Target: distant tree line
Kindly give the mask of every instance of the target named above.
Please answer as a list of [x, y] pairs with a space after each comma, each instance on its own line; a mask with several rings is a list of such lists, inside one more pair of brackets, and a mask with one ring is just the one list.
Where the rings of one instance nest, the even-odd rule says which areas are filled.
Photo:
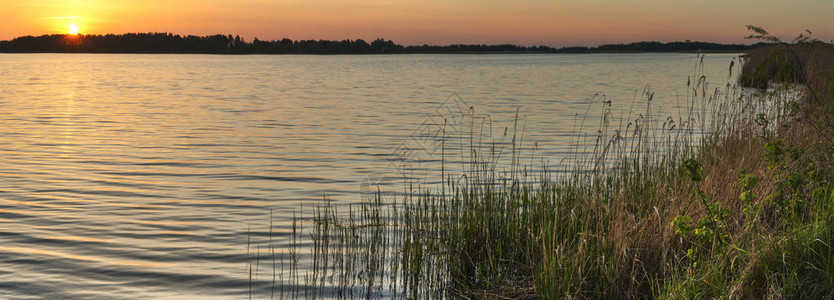
[[762, 43], [752, 45], [707, 43], [703, 42], [673, 42], [669, 43], [651, 42], [641, 42], [626, 44], [613, 44], [596, 47], [571, 47], [555, 48], [547, 46], [523, 46], [507, 44], [497, 45], [469, 45], [459, 44], [443, 46], [426, 45], [418, 46], [404, 46], [385, 39], [377, 39], [369, 43], [361, 39], [336, 41], [330, 40], [294, 40], [286, 39], [266, 41], [255, 38], [252, 42], [248, 42], [238, 36], [226, 35], [196, 36], [191, 35], [185, 36], [168, 33], [127, 33], [129, 34], [85, 35], [70, 35], [60, 34], [18, 37], [10, 41], [0, 41], [0, 52], [7, 53], [186, 53], [209, 54], [378, 54], [401, 53], [580, 53], [613, 52], [739, 52], [766, 45]]

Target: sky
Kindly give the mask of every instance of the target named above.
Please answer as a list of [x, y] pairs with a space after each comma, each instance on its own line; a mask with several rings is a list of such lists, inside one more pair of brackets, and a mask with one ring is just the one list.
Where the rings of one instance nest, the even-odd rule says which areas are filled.
[[81, 34], [97, 34], [139, 32], [167, 32], [188, 35], [234, 34], [250, 41], [254, 38], [269, 40], [285, 38], [296, 39], [389, 39], [404, 45], [469, 43], [565, 46], [596, 46], [602, 44], [641, 41], [703, 41], [729, 43], [751, 43], [742, 39], [749, 34], [744, 25], [758, 25], [787, 41], [809, 29], [814, 37], [827, 41], [834, 39], [834, 0], [711, 0], [691, 1], [663, 0], [351, 0], [109, 0], [1, 0], [0, 5], [0, 40], [8, 40], [18, 36], [66, 33], [75, 25]]

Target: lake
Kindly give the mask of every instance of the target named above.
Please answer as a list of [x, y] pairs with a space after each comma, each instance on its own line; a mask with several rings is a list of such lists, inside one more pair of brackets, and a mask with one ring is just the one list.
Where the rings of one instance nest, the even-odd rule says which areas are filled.
[[686, 107], [687, 82], [705, 74], [714, 87], [723, 86], [733, 77], [728, 68], [738, 54], [706, 54], [702, 61], [694, 54], [555, 54], [316, 56], [299, 55], [263, 56], [29, 54], [0, 54], [0, 298], [134, 299], [139, 298], [243, 298], [249, 296], [251, 256], [258, 250], [252, 239], [263, 242], [272, 217], [275, 243], [286, 245], [293, 217], [310, 217], [313, 208], [327, 198], [338, 206], [355, 204], [383, 189], [398, 190], [401, 184], [435, 185], [441, 174], [455, 174], [470, 154], [466, 147], [482, 149], [498, 146], [494, 160], [498, 169], [506, 168], [514, 135], [523, 166], [533, 170], [567, 171], [593, 140], [605, 101], [611, 101], [611, 114], [627, 123], [647, 107], [643, 89], [649, 84], [655, 93], [651, 106], [662, 114], [677, 115]]

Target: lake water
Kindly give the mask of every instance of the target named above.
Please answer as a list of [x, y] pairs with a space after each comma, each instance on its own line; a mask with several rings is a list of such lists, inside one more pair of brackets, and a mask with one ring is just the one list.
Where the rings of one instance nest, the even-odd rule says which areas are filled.
[[564, 170], [579, 140], [593, 134], [603, 100], [612, 100], [613, 114], [627, 119], [629, 108], [644, 110], [643, 88], [649, 83], [656, 93], [651, 106], [676, 116], [682, 106], [681, 98], [700, 65], [714, 86], [723, 86], [730, 76], [728, 67], [737, 54], [706, 54], [702, 65], [694, 54], [482, 55], [299, 56], [121, 55], [31, 54], [0, 56], [0, 298], [134, 299], [139, 298], [246, 298], [249, 292], [251, 232], [265, 232], [272, 212], [276, 243], [286, 245], [292, 217], [310, 215], [309, 208], [327, 198], [340, 205], [360, 202], [375, 183], [396, 182], [403, 177], [428, 185], [437, 180], [438, 162], [447, 160], [445, 172], [454, 173], [468, 139], [458, 139], [437, 147], [438, 127], [443, 137], [474, 133], [477, 142], [507, 146], [515, 127], [525, 167]]

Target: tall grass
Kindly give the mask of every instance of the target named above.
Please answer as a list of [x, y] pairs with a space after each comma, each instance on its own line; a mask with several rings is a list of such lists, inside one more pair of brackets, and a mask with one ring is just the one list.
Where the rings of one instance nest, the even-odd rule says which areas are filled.
[[[651, 106], [653, 93], [646, 89], [647, 109], [618, 119], [611, 113], [610, 102], [598, 97], [601, 120], [591, 158], [579, 160], [571, 173], [525, 172], [497, 173], [488, 160], [475, 154], [463, 174], [446, 175], [439, 187], [407, 186], [402, 196], [385, 197], [380, 193], [373, 201], [338, 209], [327, 202], [318, 208], [309, 225], [310, 265], [303, 276], [298, 273], [298, 236], [306, 237], [307, 232], [293, 232], [289, 274], [273, 262], [272, 298], [548, 298], [703, 298], [784, 296], [801, 297], [832, 296], [834, 285], [834, 191], [832, 187], [832, 140], [815, 130], [812, 122], [799, 121], [805, 109], [832, 102], [830, 97], [812, 106], [807, 99], [808, 92], [803, 86], [787, 85], [761, 92], [746, 92], [732, 83], [712, 88], [705, 77], [694, 75], [681, 102], [686, 103], [678, 117], [658, 118]], [[520, 156], [514, 135], [510, 155]], [[296, 287], [288, 292], [283, 284]]]

